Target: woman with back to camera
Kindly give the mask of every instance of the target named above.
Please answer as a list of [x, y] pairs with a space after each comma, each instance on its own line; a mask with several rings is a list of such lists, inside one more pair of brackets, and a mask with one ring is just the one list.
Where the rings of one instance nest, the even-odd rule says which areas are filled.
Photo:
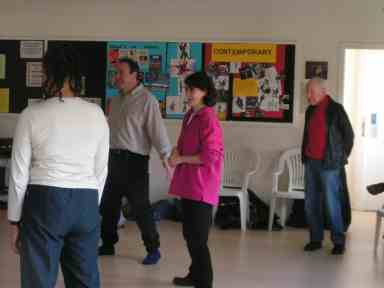
[[54, 288], [60, 263], [64, 277], [65, 286], [70, 288], [85, 287], [98, 288], [100, 284], [97, 257], [100, 219], [98, 206], [107, 174], [109, 146], [109, 128], [103, 112], [100, 108], [79, 98], [81, 87], [81, 77], [79, 67], [79, 58], [75, 50], [68, 45], [49, 49], [44, 57], [43, 63], [44, 77], [44, 100], [25, 109], [19, 118], [14, 137], [10, 177], [8, 218], [10, 222], [11, 242], [14, 252], [20, 254], [21, 268], [21, 288]]
[[173, 283], [178, 286], [191, 286], [199, 288], [211, 288], [213, 284], [213, 272], [208, 244], [209, 233], [212, 222], [212, 207], [218, 204], [224, 153], [222, 131], [215, 111], [213, 107], [216, 103], [216, 92], [212, 81], [203, 71], [188, 76], [185, 81], [188, 104], [191, 108], [184, 118], [183, 124], [177, 147], [173, 151], [170, 161], [170, 165], [176, 168], [171, 185], [170, 194], [181, 197], [183, 213], [183, 233], [192, 262], [187, 276], [183, 278], [174, 278]]

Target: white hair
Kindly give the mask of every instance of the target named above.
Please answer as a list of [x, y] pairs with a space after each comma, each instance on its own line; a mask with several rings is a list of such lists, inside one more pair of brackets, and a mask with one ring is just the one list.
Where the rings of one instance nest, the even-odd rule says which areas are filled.
[[314, 84], [325, 90], [326, 94], [328, 92], [328, 88], [327, 81], [324, 79], [317, 77], [310, 79], [306, 84], [306, 92], [308, 89], [310, 84], [311, 86], [312, 82]]

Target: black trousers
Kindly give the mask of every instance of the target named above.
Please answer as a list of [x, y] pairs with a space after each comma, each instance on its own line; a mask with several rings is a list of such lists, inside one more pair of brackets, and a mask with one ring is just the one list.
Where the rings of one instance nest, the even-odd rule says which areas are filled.
[[103, 196], [101, 208], [102, 219], [101, 230], [101, 237], [103, 241], [103, 245], [115, 245], [118, 241], [118, 222], [120, 217], [122, 196], [125, 196], [131, 206], [145, 246], [148, 252], [152, 252], [160, 247], [159, 233], [157, 231], [150, 204], [149, 197], [149, 176], [148, 172], [149, 162], [149, 157], [136, 154], [128, 151], [116, 150], [111, 150], [109, 166], [109, 172]]
[[206, 203], [183, 199], [182, 201], [183, 217], [183, 234], [186, 241], [190, 256], [192, 260], [189, 273], [194, 281], [196, 288], [211, 288], [213, 281], [213, 272], [210, 253], [208, 246], [209, 233], [212, 223], [212, 206]]

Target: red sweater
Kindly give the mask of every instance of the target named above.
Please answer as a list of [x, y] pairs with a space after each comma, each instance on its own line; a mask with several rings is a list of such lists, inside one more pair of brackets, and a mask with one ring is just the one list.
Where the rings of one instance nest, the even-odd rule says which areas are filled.
[[330, 97], [326, 95], [326, 98], [319, 103], [316, 107], [309, 121], [308, 126], [308, 140], [307, 145], [305, 148], [305, 154], [308, 158], [316, 160], [323, 160], [325, 155], [326, 147], [327, 143], [327, 139], [326, 132], [327, 134], [326, 121], [326, 112], [330, 101]]

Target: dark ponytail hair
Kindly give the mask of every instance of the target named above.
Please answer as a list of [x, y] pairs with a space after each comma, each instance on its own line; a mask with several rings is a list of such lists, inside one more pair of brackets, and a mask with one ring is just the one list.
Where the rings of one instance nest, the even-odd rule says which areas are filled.
[[188, 76], [185, 80], [185, 84], [188, 88], [192, 89], [193, 88], [197, 88], [201, 90], [206, 92], [206, 94], [204, 98], [203, 99], [203, 103], [207, 106], [212, 107], [216, 105], [217, 99], [217, 95], [215, 87], [213, 82], [211, 78], [204, 72], [197, 72]]
[[63, 88], [65, 81], [68, 81], [70, 88], [76, 96], [79, 96], [81, 92], [81, 77], [79, 56], [76, 50], [70, 45], [65, 44], [55, 47], [50, 47], [46, 53], [43, 60], [43, 66], [46, 79], [43, 85], [44, 91], [44, 97], [45, 99], [59, 96], [61, 99], [62, 95], [58, 92]]

